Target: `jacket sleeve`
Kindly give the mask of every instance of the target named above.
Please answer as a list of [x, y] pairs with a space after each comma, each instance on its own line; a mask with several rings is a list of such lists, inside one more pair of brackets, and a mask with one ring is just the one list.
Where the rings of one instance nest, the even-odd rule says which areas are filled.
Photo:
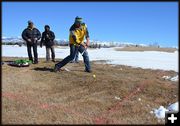
[[54, 41], [55, 37], [55, 36], [54, 32], [51, 32], [51, 40]]
[[40, 45], [44, 44], [45, 36], [43, 31], [41, 40]]
[[86, 39], [89, 38], [89, 32], [86, 24], [85, 23], [86, 31]]
[[28, 38], [26, 34], [27, 34], [27, 30], [25, 28], [22, 33], [22, 37], [26, 42]]
[[39, 30], [37, 28], [37, 39], [39, 40], [41, 38], [41, 34]]
[[70, 34], [72, 37], [75, 43], [76, 41], [75, 28], [73, 24], [70, 29]]

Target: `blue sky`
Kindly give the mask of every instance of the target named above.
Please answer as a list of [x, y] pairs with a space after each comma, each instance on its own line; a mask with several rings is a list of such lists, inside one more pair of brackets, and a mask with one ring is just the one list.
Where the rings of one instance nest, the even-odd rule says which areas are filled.
[[2, 2], [2, 36], [9, 37], [21, 36], [22, 30], [27, 27], [27, 21], [32, 20], [37, 28], [42, 32], [44, 31], [44, 25], [48, 24], [51, 28], [51, 30], [55, 32], [56, 38], [61, 39], [68, 39], [69, 31], [70, 26], [74, 23], [74, 18], [78, 16], [82, 17], [84, 22], [87, 24], [89, 31], [90, 35], [90, 39], [95, 40], [110, 41], [131, 42], [139, 44], [140, 43], [147, 44], [156, 42], [162, 46], [178, 46], [178, 2]]

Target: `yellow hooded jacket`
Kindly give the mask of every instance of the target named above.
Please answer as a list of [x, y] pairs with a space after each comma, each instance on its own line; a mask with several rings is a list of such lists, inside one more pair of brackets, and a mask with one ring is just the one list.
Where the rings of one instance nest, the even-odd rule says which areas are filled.
[[74, 24], [72, 25], [70, 29], [69, 42], [70, 44], [79, 45], [83, 42], [85, 35], [87, 39], [88, 37], [89, 39], [89, 33], [87, 27], [88, 26], [84, 23], [83, 22], [79, 28], [76, 28]]

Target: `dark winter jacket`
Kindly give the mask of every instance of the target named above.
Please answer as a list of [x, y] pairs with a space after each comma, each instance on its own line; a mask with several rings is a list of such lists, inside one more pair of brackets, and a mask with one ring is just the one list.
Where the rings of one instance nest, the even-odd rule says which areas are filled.
[[[22, 32], [22, 37], [27, 43], [28, 44], [33, 45], [31, 44], [35, 44], [33, 43], [37, 44], [37, 41], [38, 40], [41, 38], [41, 34], [39, 30], [36, 28], [31, 28], [33, 29], [27, 28], [23, 30], [25, 31]], [[31, 42], [28, 42], [28, 39], [31, 39]], [[36, 41], [34, 40], [36, 37], [37, 39]]]
[[46, 47], [50, 47], [54, 45], [54, 42], [55, 36], [54, 32], [50, 31], [44, 31], [42, 34], [41, 43], [40, 42], [41, 47], [43, 43]]

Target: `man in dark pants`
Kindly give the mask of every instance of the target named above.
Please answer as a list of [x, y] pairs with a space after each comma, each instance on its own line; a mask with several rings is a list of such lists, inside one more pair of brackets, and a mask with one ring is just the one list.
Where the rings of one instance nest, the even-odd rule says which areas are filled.
[[49, 25], [45, 25], [45, 30], [42, 34], [42, 39], [41, 40], [40, 47], [42, 48], [43, 43], [46, 47], [46, 61], [48, 62], [50, 59], [50, 49], [51, 51], [51, 57], [53, 62], [55, 62], [55, 56], [54, 45], [54, 41], [55, 37], [54, 32], [50, 31], [50, 26]]
[[[78, 17], [75, 18], [75, 23], [71, 26], [70, 31], [69, 39], [70, 45], [70, 55], [68, 56], [60, 62], [56, 64], [55, 65], [54, 70], [55, 72], [59, 71], [61, 67], [62, 67], [74, 59], [76, 54], [77, 54], [78, 51], [82, 54], [85, 66], [85, 72], [91, 72], [91, 68], [89, 60], [88, 51], [87, 53], [87, 48], [89, 45], [89, 33], [87, 27], [87, 25], [86, 24], [82, 22], [82, 18]], [[83, 42], [84, 38], [85, 36], [86, 38], [86, 43]]]
[[31, 60], [33, 62], [32, 52], [31, 51], [31, 47], [33, 47], [34, 59], [34, 64], [37, 64], [38, 63], [38, 59], [37, 46], [37, 41], [41, 38], [41, 34], [39, 30], [38, 29], [34, 27], [34, 25], [32, 21], [28, 21], [28, 27], [25, 29], [24, 30], [22, 33], [22, 38], [26, 41], [27, 45], [27, 48], [29, 60]]

